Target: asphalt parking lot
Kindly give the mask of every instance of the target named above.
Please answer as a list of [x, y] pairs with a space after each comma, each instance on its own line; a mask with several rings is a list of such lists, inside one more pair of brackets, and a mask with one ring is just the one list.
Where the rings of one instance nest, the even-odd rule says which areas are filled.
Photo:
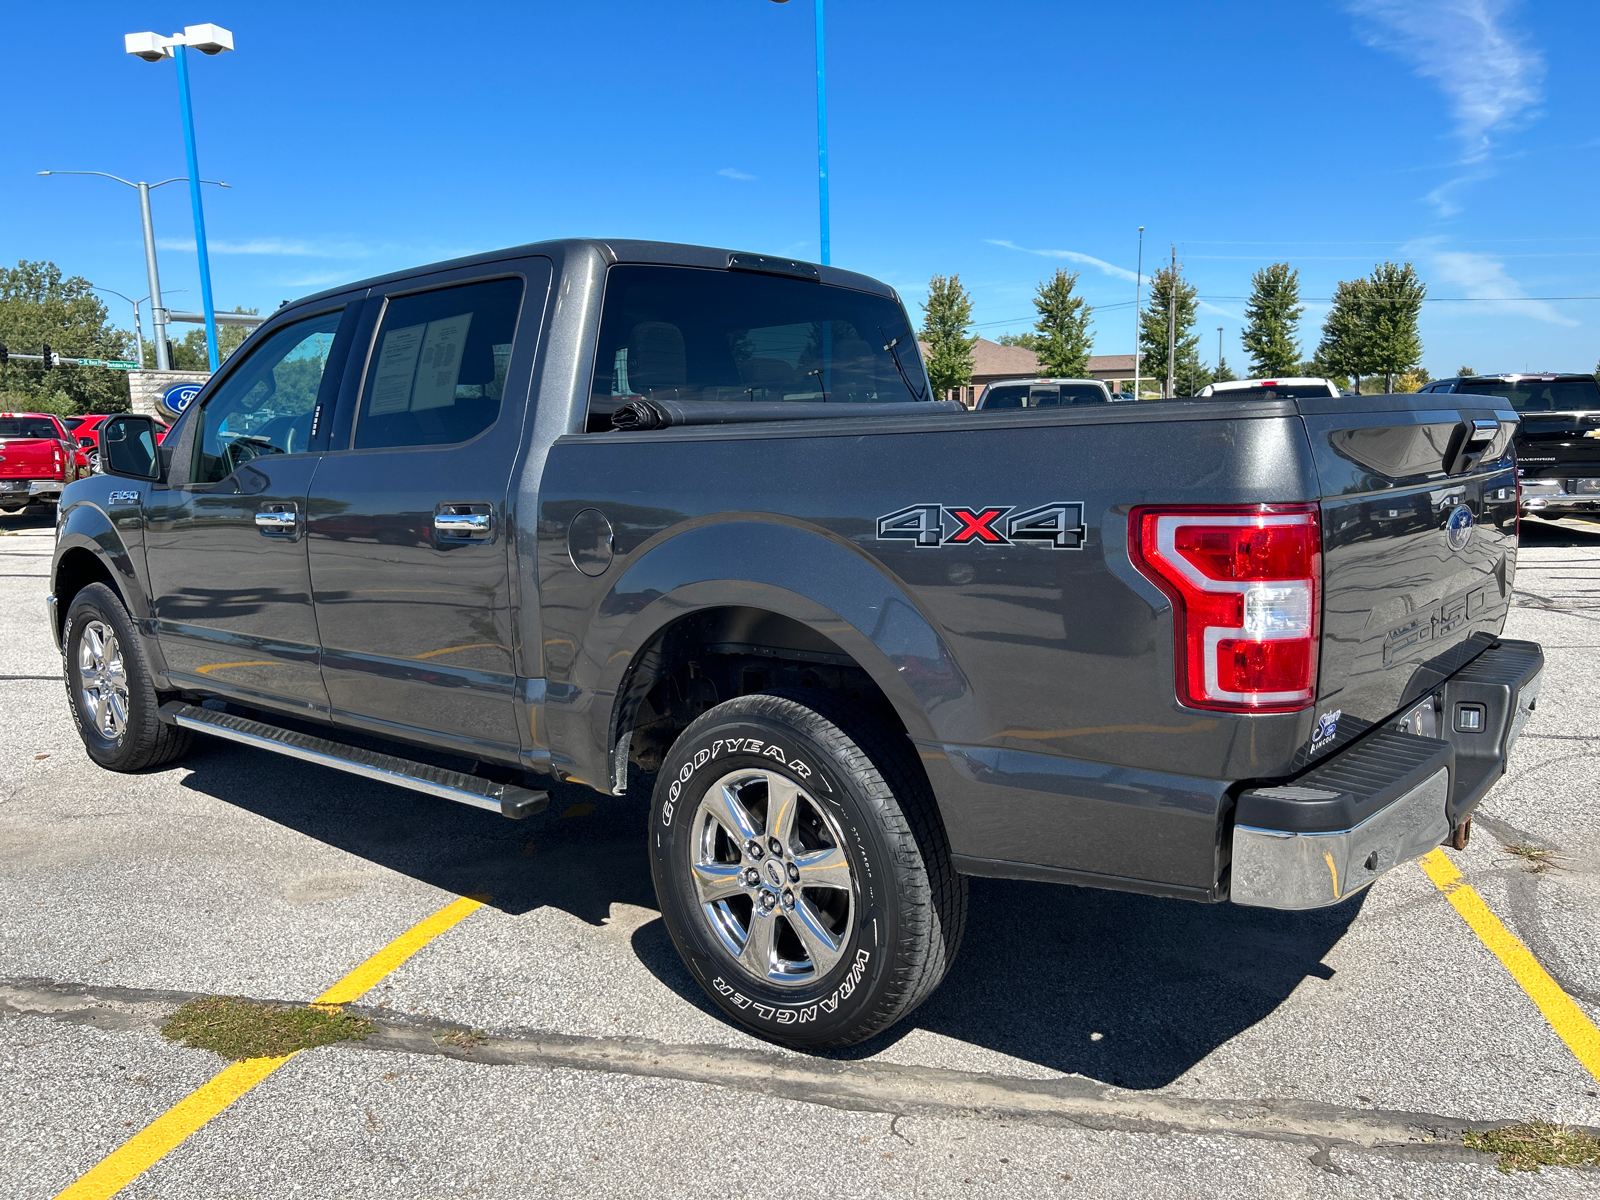
[[[967, 942], [945, 986], [907, 1022], [853, 1052], [818, 1059], [778, 1050], [719, 1021], [679, 964], [656, 911], [644, 850], [645, 789], [620, 799], [562, 787], [547, 813], [522, 823], [221, 742], [205, 741], [181, 764], [139, 776], [110, 775], [88, 761], [75, 735], [42, 611], [53, 536], [48, 516], [0, 517], [0, 1195], [52, 1198], [216, 1075], [223, 1059], [164, 1040], [156, 1026], [184, 1000], [208, 993], [307, 1003], [415, 926], [468, 895], [489, 899], [374, 979], [353, 1009], [378, 1021], [369, 1039], [301, 1051], [131, 1181], [124, 1197], [449, 1196], [1600, 1196], [1600, 1169], [1507, 1173], [1460, 1141], [1474, 1123], [1543, 1119], [1600, 1127], [1600, 1082], [1428, 874], [1411, 864], [1335, 910], [1290, 914], [1013, 882], [974, 880]], [[1507, 775], [1481, 808], [1472, 845], [1447, 857], [1589, 1023], [1600, 1022], [1600, 757], [1593, 740], [1600, 672], [1600, 526], [1527, 524], [1509, 635], [1542, 641], [1549, 659], [1539, 706]]]

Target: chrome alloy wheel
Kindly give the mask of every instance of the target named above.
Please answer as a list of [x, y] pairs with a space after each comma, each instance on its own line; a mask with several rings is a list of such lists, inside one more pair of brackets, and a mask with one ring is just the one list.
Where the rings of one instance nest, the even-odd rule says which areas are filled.
[[85, 624], [78, 640], [77, 657], [81, 698], [85, 715], [90, 718], [98, 735], [111, 741], [120, 738], [126, 727], [129, 708], [128, 684], [121, 647], [115, 634], [107, 624], [92, 619]]
[[694, 816], [691, 867], [701, 911], [719, 940], [745, 971], [765, 984], [800, 987], [826, 975], [843, 953], [850, 934], [855, 898], [852, 872], [837, 825], [814, 799], [789, 778], [763, 769], [743, 769], [723, 776], [709, 787]]

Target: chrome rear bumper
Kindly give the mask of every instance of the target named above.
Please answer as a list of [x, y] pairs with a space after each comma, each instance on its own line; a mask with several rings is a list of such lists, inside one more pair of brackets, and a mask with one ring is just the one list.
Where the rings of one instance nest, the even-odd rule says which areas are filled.
[[1238, 904], [1296, 910], [1333, 905], [1364, 888], [1383, 873], [1432, 850], [1448, 838], [1504, 772], [1506, 760], [1536, 706], [1542, 680], [1543, 654], [1534, 643], [1506, 641], [1488, 649], [1431, 692], [1439, 737], [1414, 736], [1391, 725], [1370, 734], [1286, 785], [1246, 790], [1239, 798], [1233, 834], [1230, 897]]

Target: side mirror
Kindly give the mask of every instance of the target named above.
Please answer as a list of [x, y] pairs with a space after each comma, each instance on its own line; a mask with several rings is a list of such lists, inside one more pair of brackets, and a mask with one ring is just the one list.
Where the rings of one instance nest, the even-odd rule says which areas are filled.
[[155, 423], [152, 417], [140, 414], [122, 414], [108, 418], [100, 427], [102, 469], [108, 474], [155, 482], [162, 476]]

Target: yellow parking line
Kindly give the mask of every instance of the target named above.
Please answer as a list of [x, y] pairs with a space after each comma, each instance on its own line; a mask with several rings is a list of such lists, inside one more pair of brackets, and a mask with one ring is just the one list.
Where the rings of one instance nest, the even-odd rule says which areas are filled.
[[1585, 1068], [1600, 1080], [1600, 1030], [1542, 967], [1526, 946], [1501, 923], [1441, 849], [1436, 849], [1419, 861], [1424, 871], [1479, 938], [1495, 954]]
[[[105, 1200], [118, 1192], [210, 1120], [292, 1058], [297, 1051], [288, 1055], [235, 1061], [145, 1127], [59, 1194], [54, 1200]], [[325, 991], [318, 999], [318, 1004], [342, 1004], [354, 1002], [428, 943], [478, 909], [487, 897], [468, 897], [457, 900], [399, 936]]]

